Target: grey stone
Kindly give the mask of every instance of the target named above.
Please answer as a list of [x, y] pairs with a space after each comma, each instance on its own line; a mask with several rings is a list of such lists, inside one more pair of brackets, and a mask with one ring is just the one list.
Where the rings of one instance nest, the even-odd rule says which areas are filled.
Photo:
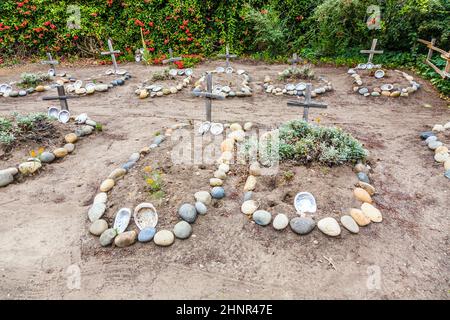
[[39, 157], [40, 161], [43, 163], [50, 163], [54, 161], [55, 159], [55, 155], [53, 153], [45, 151]]
[[434, 150], [441, 146], [442, 146], [442, 142], [438, 141], [432, 141], [428, 143], [428, 147], [432, 150]]
[[143, 243], [148, 242], [152, 240], [156, 232], [156, 229], [152, 227], [148, 227], [141, 230], [138, 235], [138, 241]]
[[265, 226], [269, 224], [270, 224], [272, 217], [271, 213], [267, 211], [263, 210], [258, 210], [254, 212], [252, 217], [253, 219], [258, 225]]
[[129, 158], [128, 162], [137, 162], [139, 160], [140, 156], [141, 155], [137, 152], [133, 153], [132, 153]]
[[174, 227], [173, 232], [176, 237], [180, 239], [185, 239], [189, 238], [192, 233], [192, 226], [188, 223], [185, 221], [179, 221]]
[[225, 190], [221, 187], [215, 187], [211, 189], [211, 196], [216, 199], [221, 199], [225, 197]]
[[97, 124], [96, 122], [90, 119], [87, 119], [85, 123], [85, 124], [95, 128]]
[[181, 218], [187, 222], [191, 223], [195, 222], [197, 216], [197, 212], [194, 206], [188, 203], [184, 203], [179, 209], [178, 212]]
[[165, 140], [165, 136], [163, 135], [159, 135], [155, 137], [153, 141], [153, 144], [159, 145]]
[[101, 245], [103, 246], [107, 246], [111, 244], [112, 244], [113, 241], [117, 234], [116, 230], [112, 228], [105, 230], [101, 235], [99, 240]]
[[431, 135], [429, 135], [425, 140], [426, 143], [428, 144], [433, 141], [436, 141], [437, 139], [437, 137], [433, 134]]
[[93, 222], [101, 218], [101, 217], [104, 213], [106, 209], [106, 205], [105, 203], [97, 202], [98, 203], [94, 203], [90, 208], [88, 212], [88, 216], [91, 222]]
[[5, 171], [0, 171], [0, 187], [4, 187], [10, 184], [14, 179], [13, 175], [9, 172]]
[[195, 203], [195, 208], [198, 214], [205, 215], [207, 212], [207, 208], [205, 204], [199, 201]]
[[243, 200], [243, 202], [250, 200], [251, 200], [253, 193], [252, 191], [247, 191], [249, 192], [245, 192]]
[[306, 217], [296, 217], [292, 219], [291, 218], [290, 225], [291, 229], [296, 233], [302, 235], [303, 235], [307, 234], [313, 230], [316, 224], [314, 220], [312, 218]]
[[370, 183], [370, 181], [366, 173], [362, 172], [358, 172], [357, 175], [357, 176], [360, 182], [361, 181], [366, 183]]
[[135, 166], [136, 162], [135, 162], [130, 161], [126, 163], [121, 166], [121, 168], [122, 168], [128, 171], [129, 170]]
[[108, 229], [108, 224], [105, 220], [101, 219], [98, 219], [92, 223], [89, 229], [89, 232], [94, 235], [99, 236], [106, 230]]

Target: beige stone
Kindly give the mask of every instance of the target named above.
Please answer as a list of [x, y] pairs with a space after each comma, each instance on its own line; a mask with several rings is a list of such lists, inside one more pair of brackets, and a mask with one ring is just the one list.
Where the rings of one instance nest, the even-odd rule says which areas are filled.
[[113, 188], [115, 184], [115, 181], [112, 179], [107, 179], [103, 181], [100, 186], [100, 191], [105, 192], [107, 192]]
[[363, 203], [361, 207], [362, 212], [373, 222], [381, 222], [382, 220], [382, 215], [380, 211], [372, 205], [368, 203]]
[[54, 150], [53, 149], [53, 154], [54, 154], [56, 158], [61, 158], [65, 157], [68, 153], [68, 150], [64, 148], [58, 148]]
[[372, 203], [372, 200], [370, 194], [365, 190], [361, 188], [357, 187], [358, 188], [355, 188], [353, 192], [355, 197], [360, 201], [370, 203]]
[[247, 178], [246, 182], [244, 186], [244, 191], [253, 191], [255, 189], [257, 181], [256, 177], [252, 175], [249, 175]]
[[70, 133], [66, 135], [65, 138], [64, 138], [67, 143], [75, 143], [78, 139], [77, 135], [74, 133]]
[[350, 210], [350, 215], [356, 222], [359, 226], [365, 226], [369, 224], [370, 224], [371, 221], [370, 218], [365, 215], [362, 210], [357, 209], [353, 208], [351, 209]]

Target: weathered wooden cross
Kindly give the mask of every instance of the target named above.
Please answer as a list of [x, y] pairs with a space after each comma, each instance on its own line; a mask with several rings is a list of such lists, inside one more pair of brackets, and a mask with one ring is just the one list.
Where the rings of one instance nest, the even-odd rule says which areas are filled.
[[55, 75], [56, 75], [56, 65], [60, 63], [56, 60], [53, 60], [51, 53], [48, 52], [46, 53], [48, 60], [44, 60], [40, 63], [45, 64], [49, 64], [53, 70]]
[[237, 57], [237, 55], [229, 53], [229, 47], [230, 46], [226, 45], [226, 54], [219, 54], [218, 57], [225, 58], [226, 58], [226, 68], [229, 68], [230, 66], [230, 59], [233, 59]]
[[[438, 73], [443, 78], [450, 78], [450, 51], [448, 52], [445, 51], [435, 46], [437, 40], [433, 38], [431, 41], [427, 41], [422, 39], [418, 39], [418, 41], [424, 44], [429, 48], [428, 53], [425, 62], [427, 64], [434, 69], [434, 71]], [[435, 51], [441, 53], [441, 58], [442, 58], [447, 61], [444, 70], [439, 69], [431, 60], [433, 55], [433, 51]]]
[[58, 100], [60, 101], [60, 105], [62, 110], [69, 110], [67, 99], [78, 98], [80, 97], [78, 96], [67, 96], [65, 93], [64, 87], [63, 85], [59, 85], [55, 88], [57, 88], [58, 96], [51, 96], [43, 97], [43, 100]]
[[305, 97], [304, 101], [288, 101], [287, 104], [289, 106], [300, 107], [304, 107], [303, 120], [308, 121], [309, 108], [322, 108], [326, 109], [328, 105], [324, 104], [316, 103], [311, 100], [311, 90], [312, 86], [309, 82], [306, 86]]
[[375, 50], [377, 43], [377, 39], [373, 39], [372, 43], [371, 48], [370, 50], [361, 50], [360, 53], [369, 54], [369, 57], [367, 63], [372, 63], [372, 61], [374, 54], [382, 54], [383, 52], [383, 50]]
[[293, 53], [291, 60], [290, 58], [289, 61], [292, 65], [292, 66], [296, 66], [298, 62], [300, 62], [303, 60], [296, 54], [298, 53]]
[[112, 60], [114, 69], [114, 73], [117, 74], [118, 68], [115, 55], [116, 54], [120, 53], [120, 51], [118, 50], [114, 50], [113, 48], [111, 39], [109, 37], [108, 42], [108, 44], [109, 52], [101, 52], [101, 55], [110, 55]]
[[212, 73], [208, 73], [206, 77], [207, 88], [207, 92], [195, 92], [194, 90], [193, 94], [198, 97], [205, 97], [205, 98], [206, 120], [210, 122], [211, 122], [211, 113], [212, 101], [213, 99], [224, 100], [225, 96], [221, 94], [213, 94], [212, 91]]
[[173, 57], [173, 52], [171, 48], [169, 48], [169, 54], [170, 58], [168, 59], [162, 60], [163, 64], [172, 63], [176, 62], [177, 61], [181, 61], [182, 59], [182, 57]]

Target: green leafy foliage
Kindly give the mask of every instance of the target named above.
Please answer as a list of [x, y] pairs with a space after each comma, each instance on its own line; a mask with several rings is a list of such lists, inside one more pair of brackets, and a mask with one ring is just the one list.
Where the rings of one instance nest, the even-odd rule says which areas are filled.
[[23, 86], [35, 86], [49, 80], [50, 78], [49, 74], [39, 72], [37, 73], [22, 73], [21, 76], [21, 83], [19, 83]]

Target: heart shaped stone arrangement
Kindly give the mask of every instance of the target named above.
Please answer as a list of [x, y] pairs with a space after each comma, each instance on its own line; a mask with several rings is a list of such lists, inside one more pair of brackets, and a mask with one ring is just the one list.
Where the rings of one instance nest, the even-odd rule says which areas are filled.
[[175, 80], [176, 80], [176, 84], [171, 86], [160, 84], [165, 80], [154, 81], [154, 83], [148, 83], [152, 81], [147, 81], [142, 84], [139, 88], [135, 90], [135, 94], [141, 99], [160, 97], [178, 93], [188, 86], [192, 81], [193, 77], [193, 73], [192, 69], [170, 69], [169, 72], [170, 76]]
[[97, 123], [86, 116], [86, 118], [83, 123], [77, 122], [81, 126], [75, 132], [67, 134], [64, 138], [65, 143], [62, 147], [54, 149], [53, 151], [44, 151], [36, 157], [27, 159], [27, 161], [21, 163], [16, 167], [11, 167], [6, 169], [0, 170], [0, 187], [4, 187], [13, 182], [18, 173], [24, 176], [29, 176], [39, 172], [43, 165], [51, 164], [56, 159], [62, 159], [75, 150], [75, 143], [81, 138], [90, 135], [95, 131]]
[[434, 151], [434, 160], [438, 163], [442, 163], [444, 167], [444, 176], [450, 180], [450, 158], [449, 151], [448, 147], [443, 144], [439, 139], [437, 135], [442, 134], [447, 130], [450, 130], [450, 122], [448, 122], [444, 125], [436, 124], [432, 129], [432, 131], [422, 132], [419, 137], [426, 143], [429, 149]]
[[[365, 86], [360, 75], [358, 74], [358, 70], [368, 70], [366, 63], [353, 68], [349, 69], [347, 73], [353, 78], [353, 83], [356, 85], [353, 87], [353, 91], [362, 95], [366, 97], [375, 97], [379, 96], [394, 97], [407, 97], [411, 94], [415, 92], [420, 88], [420, 84], [415, 81], [413, 77], [402, 71], [394, 70], [394, 72], [401, 74], [403, 78], [409, 82], [410, 86], [404, 87], [394, 84], [384, 84], [379, 87], [376, 87], [371, 90]], [[385, 71], [381, 69], [374, 72], [374, 78], [380, 79], [384, 77]], [[381, 65], [377, 65], [376, 68], [381, 68]]]
[[[206, 87], [206, 73], [213, 73], [213, 81], [212, 94], [221, 94], [227, 97], [249, 97], [253, 95], [253, 90], [250, 86], [251, 79], [247, 71], [241, 69], [236, 71], [235, 71], [230, 67], [226, 69], [222, 67], [215, 68], [215, 70], [209, 71], [201, 76], [199, 80], [195, 82], [193, 92], [205, 92], [207, 88]], [[214, 74], [218, 75], [221, 74], [227, 75], [230, 77], [237, 75], [239, 83], [238, 87], [234, 87], [229, 83], [223, 85], [216, 83], [218, 82], [217, 77], [215, 79]]]

